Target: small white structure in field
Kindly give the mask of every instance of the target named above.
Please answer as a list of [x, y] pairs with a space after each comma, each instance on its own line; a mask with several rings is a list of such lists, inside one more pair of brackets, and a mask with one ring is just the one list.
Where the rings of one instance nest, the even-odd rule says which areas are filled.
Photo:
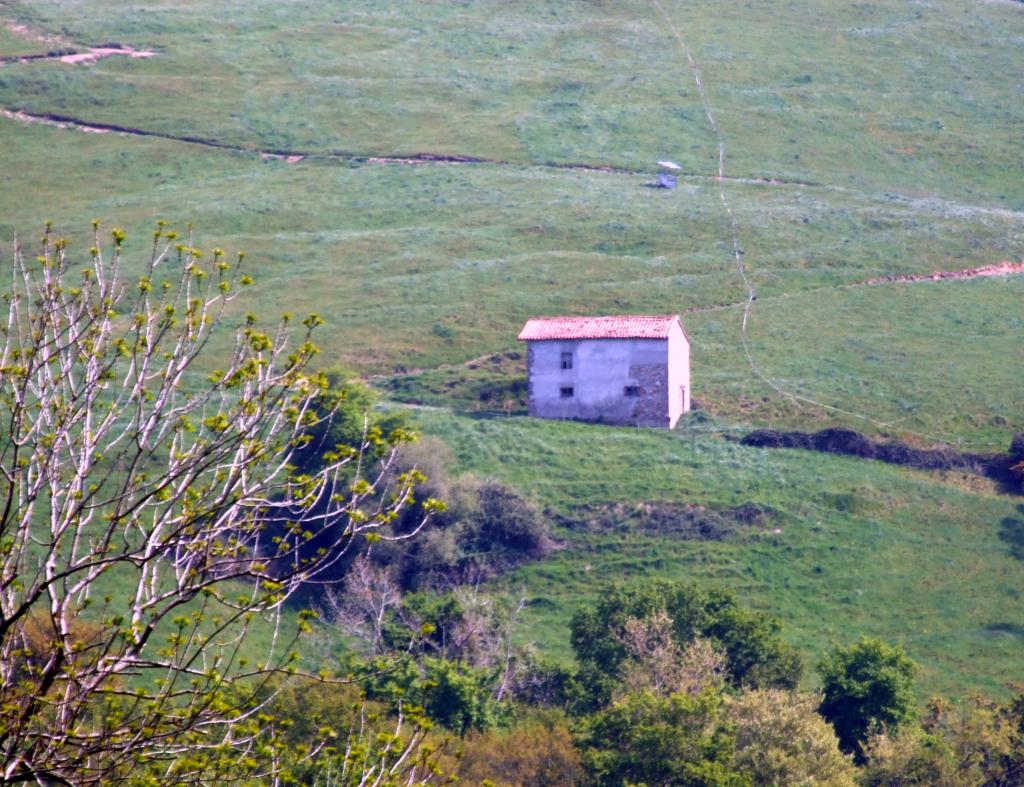
[[616, 424], [673, 428], [682, 414], [690, 409], [690, 344], [678, 315], [651, 316], [545, 317], [529, 319], [517, 338], [527, 343], [529, 412], [531, 416], [554, 419], [575, 419]]
[[678, 184], [677, 174], [682, 168], [674, 162], [667, 160], [660, 160], [656, 163], [664, 170], [658, 174], [656, 186], [661, 188], [670, 189], [675, 189]]

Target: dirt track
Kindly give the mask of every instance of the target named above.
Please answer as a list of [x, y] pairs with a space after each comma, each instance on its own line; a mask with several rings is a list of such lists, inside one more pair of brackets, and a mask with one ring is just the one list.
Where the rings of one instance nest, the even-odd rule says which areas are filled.
[[[992, 277], [1001, 277], [1017, 275], [1024, 275], [1024, 262], [1018, 263], [1007, 261], [995, 264], [957, 271], [936, 271], [926, 274], [896, 274], [839, 286], [834, 289], [874, 286], [901, 283], [914, 283]], [[736, 301], [736, 302], [693, 307], [685, 310], [685, 313], [701, 313], [741, 308], [745, 305], [747, 301]], [[770, 301], [774, 299], [770, 296], [761, 300]]]
[[[251, 146], [235, 145], [193, 135], [178, 135], [119, 125], [86, 120], [73, 116], [54, 113], [33, 113], [14, 107], [0, 108], [3, 116], [26, 123], [39, 122], [62, 128], [72, 128], [91, 133], [110, 132], [160, 139], [217, 149], [259, 155], [265, 158], [284, 160], [292, 164], [308, 159], [386, 165], [419, 166], [483, 165], [524, 169], [534, 168], [629, 176], [650, 175], [652, 169], [630, 168], [583, 162], [515, 162], [492, 158], [425, 152], [384, 155], [351, 151], [321, 151], [290, 149], [262, 149]], [[736, 184], [816, 189], [857, 194], [864, 194], [854, 189], [819, 182], [770, 177], [723, 176], [682, 170], [678, 177], [691, 181], [708, 182], [727, 182]], [[924, 200], [886, 193], [887, 199], [908, 204], [925, 202], [937, 209], [992, 215], [1015, 221], [1024, 221], [1024, 212], [988, 206], [968, 205], [935, 198]], [[130, 54], [134, 57], [146, 57], [153, 53], [127, 49], [119, 54]]]
[[24, 63], [44, 61], [56, 61], [72, 65], [93, 64], [102, 59], [117, 56], [126, 56], [134, 59], [154, 57], [157, 53], [147, 50], [136, 50], [131, 47], [106, 46], [98, 47], [83, 47], [71, 46], [66, 48], [62, 47], [46, 53], [4, 57], [0, 57], [0, 64]]
[[892, 275], [865, 281], [862, 286], [870, 286], [893, 283], [953, 280], [987, 277], [1007, 276], [1019, 274], [1024, 274], [1024, 262], [1018, 263], [1004, 261], [998, 264], [978, 267], [959, 271], [937, 271], [929, 274], [919, 275]]
[[[41, 123], [60, 128], [72, 128], [91, 133], [114, 132], [134, 136], [161, 139], [211, 148], [259, 155], [265, 158], [283, 160], [294, 163], [308, 159], [330, 160], [389, 165], [419, 166], [432, 165], [485, 165], [522, 168], [540, 168], [623, 175], [649, 175], [649, 170], [634, 169], [587, 163], [544, 162], [535, 164], [472, 156], [426, 152], [386, 155], [345, 151], [316, 151], [293, 149], [265, 149], [231, 144], [191, 135], [177, 135], [127, 126], [84, 120], [73, 116], [55, 113], [32, 113], [19, 108], [3, 108], [0, 112], [3, 116], [25, 123]], [[817, 183], [770, 178], [753, 178], [737, 177], [725, 179], [740, 183], [759, 185], [784, 185], [812, 188], [825, 186]], [[717, 176], [683, 171], [679, 176], [696, 180], [718, 180]], [[130, 54], [134, 57], [146, 57], [153, 53], [130, 50], [114, 54]], [[83, 54], [68, 57], [87, 57]]]
[[[519, 164], [501, 160], [467, 156], [421, 153], [384, 156], [342, 151], [323, 152], [286, 149], [259, 149], [226, 143], [195, 136], [169, 134], [109, 123], [87, 122], [75, 117], [56, 113], [32, 113], [17, 109], [0, 109], [0, 115], [24, 123], [39, 123], [63, 129], [71, 128], [90, 133], [113, 133], [167, 140], [210, 148], [258, 155], [265, 159], [274, 159], [296, 164], [310, 158], [385, 165], [423, 166], [482, 164], [496, 166], [534, 167], [628, 175], [644, 174], [640, 171], [583, 163]], [[894, 274], [841, 286], [856, 287], [1019, 275], [1024, 274], [1024, 262], [1003, 261], [995, 264], [956, 271], [936, 271], [926, 274]], [[737, 178], [727, 180], [755, 184], [830, 188], [826, 185], [777, 179]], [[688, 309], [687, 314], [743, 307], [747, 301], [732, 303], [716, 304]], [[687, 173], [684, 177], [707, 180], [719, 180], [716, 176]], [[127, 49], [115, 52], [144, 58], [150, 54]], [[977, 210], [1005, 213], [1002, 209], [978, 207]]]

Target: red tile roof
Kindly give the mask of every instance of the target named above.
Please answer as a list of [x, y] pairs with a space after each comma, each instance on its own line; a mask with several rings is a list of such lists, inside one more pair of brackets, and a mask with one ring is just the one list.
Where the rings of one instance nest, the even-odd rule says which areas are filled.
[[549, 317], [530, 318], [518, 336], [518, 340], [524, 341], [598, 339], [666, 339], [673, 324], [679, 321], [678, 315], [661, 315], [657, 316]]

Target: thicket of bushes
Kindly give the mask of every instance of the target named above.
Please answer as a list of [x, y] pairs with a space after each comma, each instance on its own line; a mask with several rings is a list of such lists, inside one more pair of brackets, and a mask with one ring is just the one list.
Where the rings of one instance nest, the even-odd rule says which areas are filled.
[[[433, 511], [429, 528], [414, 538], [376, 539], [367, 548], [353, 549], [338, 558], [326, 580], [341, 581], [350, 571], [354, 560], [368, 558], [375, 566], [388, 568], [402, 590], [445, 588], [485, 580], [527, 561], [544, 556], [553, 547], [548, 520], [534, 504], [508, 485], [467, 475], [451, 478], [450, 469], [455, 463], [447, 446], [433, 438], [406, 444], [393, 472], [394, 476], [415, 472], [421, 478], [414, 500], [403, 509], [386, 534], [392, 537], [411, 536], [422, 522], [428, 501], [444, 500], [444, 508]], [[387, 445], [389, 435], [408, 428], [407, 414], [372, 409], [377, 398], [374, 392], [343, 369], [325, 372], [331, 387], [316, 401], [318, 424], [307, 432], [297, 460], [302, 471], [313, 472], [328, 457], [360, 445], [371, 461], [378, 445]], [[310, 540], [305, 551], [312, 555], [333, 537], [330, 529]], [[337, 522], [334, 528], [345, 528], [345, 522]], [[310, 594], [320, 593], [318, 588], [311, 588]]]
[[[379, 720], [401, 713], [416, 720], [433, 774], [419, 777], [425, 783], [443, 783], [454, 775], [464, 784], [523, 785], [793, 785], [1008, 785], [1024, 783], [1024, 694], [1008, 705], [973, 697], [958, 708], [938, 698], [922, 710], [914, 705], [913, 682], [916, 666], [902, 650], [868, 638], [833, 650], [817, 666], [822, 692], [800, 691], [803, 669], [800, 655], [783, 641], [779, 620], [741, 607], [733, 593], [674, 582], [612, 588], [573, 617], [569, 631], [576, 664], [570, 667], [551, 663], [517, 642], [516, 625], [524, 600], [481, 593], [479, 583], [554, 548], [547, 519], [536, 506], [505, 484], [449, 474], [454, 461], [445, 445], [430, 440], [407, 447], [396, 472], [422, 472], [418, 501], [436, 497], [447, 502], [428, 530], [409, 540], [377, 542], [345, 562], [343, 588], [331, 596], [326, 616], [364, 644], [343, 657], [342, 669]], [[658, 526], [702, 538], [763, 520], [770, 513], [747, 505], [733, 512], [613, 509], [581, 512], [582, 520], [561, 525], [603, 528]], [[394, 522], [393, 534], [411, 533], [424, 512], [417, 501]], [[359, 419], [343, 418], [322, 445], [363, 432]], [[334, 716], [352, 722], [353, 699], [346, 693], [348, 705]], [[366, 406], [365, 392], [355, 391], [346, 402]], [[1024, 435], [1010, 449], [1024, 461]], [[370, 429], [402, 424], [379, 417]], [[330, 709], [318, 708], [316, 718], [332, 723]]]
[[415, 593], [404, 596], [387, 612], [387, 648], [368, 660], [349, 654], [345, 667], [379, 710], [415, 709], [431, 728], [437, 774], [423, 782], [442, 784], [454, 774], [462, 784], [484, 785], [776, 785], [1015, 785], [1024, 780], [1024, 694], [1004, 705], [974, 696], [958, 707], [938, 698], [918, 709], [913, 698], [914, 664], [902, 649], [869, 638], [835, 649], [816, 666], [823, 686], [821, 693], [800, 690], [802, 667], [799, 655], [783, 641], [777, 619], [743, 608], [731, 593], [687, 584], [658, 582], [644, 586], [614, 587], [595, 603], [578, 610], [571, 623], [574, 668], [547, 665], [531, 651], [513, 644], [516, 605], [464, 589], [449, 594]]

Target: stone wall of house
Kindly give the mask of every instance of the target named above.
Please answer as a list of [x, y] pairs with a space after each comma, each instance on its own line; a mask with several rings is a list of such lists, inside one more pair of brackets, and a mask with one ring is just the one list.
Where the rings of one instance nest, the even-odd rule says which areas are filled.
[[642, 426], [669, 427], [668, 400], [668, 363], [640, 364], [632, 365], [629, 371], [631, 379], [635, 381], [640, 392], [634, 399], [630, 422]]
[[[637, 339], [603, 339], [570, 341], [537, 341], [528, 343], [529, 412], [532, 416], [555, 419], [575, 419], [615, 424], [666, 427], [670, 426], [668, 348], [667, 340]], [[562, 368], [565, 357], [571, 358], [570, 368]]]

